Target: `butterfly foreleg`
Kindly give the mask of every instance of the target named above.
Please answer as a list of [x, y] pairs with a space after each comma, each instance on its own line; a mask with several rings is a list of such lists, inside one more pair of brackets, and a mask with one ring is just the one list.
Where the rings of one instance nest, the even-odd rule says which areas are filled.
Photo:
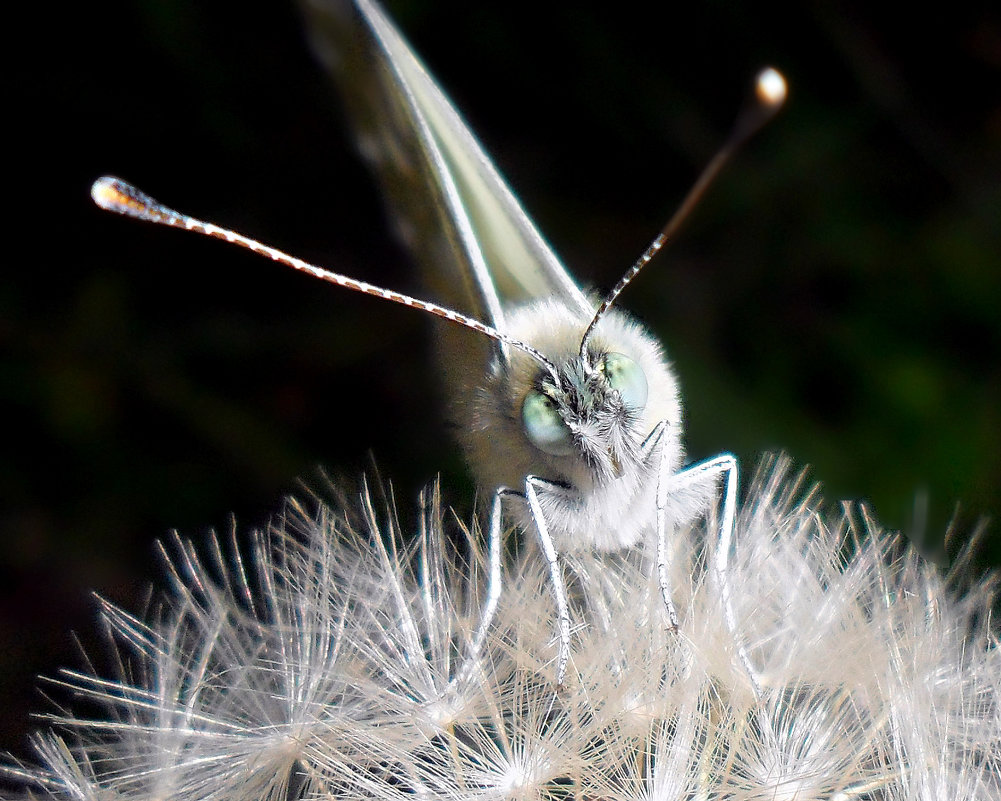
[[480, 658], [487, 635], [494, 618], [502, 590], [501, 551], [502, 521], [502, 497], [508, 490], [500, 489], [494, 494], [488, 530], [488, 571], [486, 596], [478, 627], [474, 635], [465, 661], [461, 668], [450, 683], [450, 687], [464, 685], [480, 665]]
[[[720, 521], [712, 564], [721, 597], [725, 625], [738, 646], [737, 654], [750, 680], [756, 696], [761, 696], [761, 681], [759, 673], [754, 669], [744, 646], [740, 644], [730, 586], [729, 560], [734, 534], [739, 469], [736, 458], [728, 452], [686, 467], [674, 474], [668, 474], [666, 458], [662, 452], [661, 469], [658, 479], [657, 505], [658, 549], [658, 566], [662, 594], [668, 607], [668, 617], [673, 629], [678, 627], [677, 617], [667, 589], [667, 515], [668, 499], [673, 495], [709, 487], [710, 502], [714, 504], [721, 490], [722, 494]], [[716, 483], [722, 478], [722, 488]]]
[[668, 627], [673, 633], [679, 630], [679, 620], [676, 608], [670, 595], [669, 566], [667, 544], [667, 498], [669, 490], [668, 483], [671, 477], [668, 461], [671, 451], [661, 445], [668, 423], [660, 422], [643, 443], [643, 460], [650, 460], [659, 447], [660, 455], [656, 500], [657, 506], [657, 555], [658, 585], [668, 619]]
[[558, 485], [536, 476], [527, 476], [525, 486], [525, 497], [540, 545], [549, 567], [552, 589], [557, 608], [559, 631], [559, 639], [557, 663], [557, 684], [562, 686], [566, 674], [570, 652], [570, 623], [568, 598], [566, 586], [558, 560], [558, 556], [538, 497], [539, 491], [558, 490]]
[[466, 660], [453, 682], [462, 685], [469, 678], [475, 668], [479, 666], [479, 661], [488, 632], [495, 616], [502, 588], [501, 553], [502, 523], [502, 497], [509, 491], [502, 488], [495, 493], [492, 505], [488, 531], [488, 564], [487, 589], [479, 624], [472, 640]]

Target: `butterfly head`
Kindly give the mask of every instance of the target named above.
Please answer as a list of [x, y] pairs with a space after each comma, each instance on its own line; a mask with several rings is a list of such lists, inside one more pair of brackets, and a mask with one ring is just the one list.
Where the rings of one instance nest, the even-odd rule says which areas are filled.
[[619, 477], [639, 460], [640, 441], [636, 424], [642, 418], [647, 399], [648, 387], [642, 368], [632, 358], [620, 353], [591, 351], [584, 358], [574, 357], [557, 366], [555, 373], [543, 368], [522, 402], [521, 414], [525, 435], [535, 448], [553, 457], [576, 457], [588, 467], [599, 484]]
[[657, 424], [668, 419], [679, 435], [681, 413], [676, 381], [658, 342], [629, 315], [614, 309], [598, 325], [587, 348], [581, 354], [580, 341], [589, 320], [559, 301], [548, 299], [513, 309], [507, 317], [507, 330], [520, 340], [530, 342], [544, 358], [543, 362], [524, 350], [512, 349], [510, 361], [498, 359], [480, 391], [471, 395], [473, 429], [486, 435], [469, 437], [469, 454], [477, 474], [487, 476], [486, 486], [520, 486], [527, 475], [543, 476], [583, 494], [597, 487], [640, 479], [644, 443]]

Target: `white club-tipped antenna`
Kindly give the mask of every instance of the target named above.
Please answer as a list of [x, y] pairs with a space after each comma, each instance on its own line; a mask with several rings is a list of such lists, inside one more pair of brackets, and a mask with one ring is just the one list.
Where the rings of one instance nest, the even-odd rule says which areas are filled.
[[236, 232], [173, 210], [119, 178], [106, 176], [95, 181], [90, 191], [95, 203], [103, 209], [152, 223], [191, 231], [237, 245], [281, 264], [342, 287], [423, 311], [471, 329], [527, 353], [547, 368], [555, 376], [557, 372], [555, 366], [537, 349], [477, 320], [437, 304], [342, 275], [317, 266]]
[[773, 67], [766, 67], [756, 75], [752, 93], [738, 117], [729, 136], [717, 153], [704, 169], [678, 208], [660, 232], [635, 263], [623, 276], [602, 302], [592, 319], [581, 340], [581, 358], [586, 361], [586, 350], [589, 339], [601, 318], [614, 304], [620, 294], [675, 233], [735, 151], [751, 136], [761, 128], [782, 106], [787, 95], [787, 84], [781, 73]]

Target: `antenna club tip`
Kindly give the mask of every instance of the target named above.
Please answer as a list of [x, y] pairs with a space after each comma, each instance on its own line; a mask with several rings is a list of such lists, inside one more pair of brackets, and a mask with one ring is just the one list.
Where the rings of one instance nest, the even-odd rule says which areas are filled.
[[142, 220], [174, 226], [181, 220], [181, 215], [162, 205], [124, 180], [111, 176], [105, 176], [96, 180], [91, 186], [91, 196], [96, 205], [105, 210]]
[[755, 81], [755, 95], [763, 105], [774, 108], [781, 106], [787, 97], [788, 90], [787, 83], [782, 73], [772, 67], [766, 67], [759, 72]]
[[93, 182], [90, 193], [92, 199], [96, 205], [103, 209], [111, 211], [115, 210], [122, 202], [121, 180], [110, 176], [103, 176]]

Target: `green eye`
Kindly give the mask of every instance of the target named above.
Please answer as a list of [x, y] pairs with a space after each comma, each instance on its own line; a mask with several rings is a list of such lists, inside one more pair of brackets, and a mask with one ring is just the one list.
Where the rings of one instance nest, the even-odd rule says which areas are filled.
[[648, 395], [648, 385], [644, 373], [639, 364], [628, 357], [618, 353], [609, 353], [604, 358], [599, 368], [606, 378], [612, 388], [618, 391], [623, 403], [635, 411], [639, 411], [644, 408]]
[[526, 395], [522, 409], [522, 414], [524, 429], [530, 441], [543, 452], [556, 456], [569, 455], [574, 450], [571, 432], [559, 414], [553, 401], [543, 393], [533, 389]]

